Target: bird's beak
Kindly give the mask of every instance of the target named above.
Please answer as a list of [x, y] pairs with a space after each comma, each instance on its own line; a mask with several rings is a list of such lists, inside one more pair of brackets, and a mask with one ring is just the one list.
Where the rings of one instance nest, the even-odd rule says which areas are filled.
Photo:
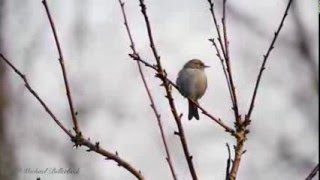
[[204, 68], [209, 68], [211, 66], [204, 65]]

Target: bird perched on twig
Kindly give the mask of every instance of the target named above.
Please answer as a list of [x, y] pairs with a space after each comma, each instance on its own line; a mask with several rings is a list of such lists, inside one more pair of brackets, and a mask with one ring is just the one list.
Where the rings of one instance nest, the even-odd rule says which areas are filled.
[[[207, 78], [204, 69], [210, 67], [206, 65], [200, 60], [198, 59], [192, 59], [185, 64], [182, 69], [179, 73], [176, 81], [176, 85], [178, 86], [180, 92], [183, 96], [191, 99], [195, 102], [197, 103], [198, 99], [200, 99], [204, 94], [207, 88]], [[191, 120], [194, 116], [198, 121], [199, 119], [198, 109], [196, 105], [188, 99], [189, 107], [188, 119]]]

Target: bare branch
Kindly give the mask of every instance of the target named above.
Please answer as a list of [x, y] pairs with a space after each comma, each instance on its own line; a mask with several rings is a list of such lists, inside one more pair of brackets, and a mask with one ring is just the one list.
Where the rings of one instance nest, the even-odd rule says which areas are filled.
[[140, 180], [144, 180], [145, 179], [139, 170], [136, 169], [131, 165], [119, 156], [118, 152], [112, 153], [104, 149], [99, 146], [99, 143], [93, 143], [88, 139], [86, 139], [81, 136], [77, 139], [76, 140], [79, 146], [83, 145], [87, 147], [91, 150], [107, 158], [105, 159], [108, 160], [112, 160], [116, 162], [118, 166], [120, 166], [126, 169], [138, 179]]
[[68, 130], [67, 129], [58, 119], [50, 109], [44, 102], [40, 97], [33, 89], [30, 85], [25, 75], [18, 69], [8, 60], [5, 58], [3, 54], [0, 54], [1, 59], [12, 69], [13, 69], [18, 76], [24, 81], [25, 85], [25, 86], [29, 91], [39, 102], [50, 116], [55, 122], [69, 137], [73, 137], [72, 133]]
[[246, 133], [244, 131], [240, 130], [239, 129], [236, 133], [236, 139], [237, 141], [235, 147], [235, 151], [234, 160], [232, 164], [231, 170], [229, 174], [229, 179], [231, 180], [235, 180], [237, 175], [237, 174], [240, 164], [242, 156], [243, 155], [245, 151], [243, 150], [244, 146], [244, 143], [246, 139]]
[[222, 57], [220, 53], [219, 49], [216, 43], [215, 44], [215, 40], [213, 38], [208, 40], [211, 41], [216, 50], [216, 54], [219, 59], [221, 63], [222, 68], [225, 76], [229, 92], [232, 104], [234, 101], [234, 100], [230, 84], [230, 82], [226, 68], [225, 61]]
[[73, 135], [70, 130], [68, 130], [55, 115], [51, 110], [34, 90], [30, 85], [25, 75], [18, 69], [8, 60], [4, 57], [4, 55], [0, 53], [0, 59], [4, 61], [10, 68], [14, 70], [17, 75], [24, 81], [25, 85], [28, 90], [38, 101], [50, 116], [55, 122], [71, 139], [71, 141], [75, 143], [74, 147], [82, 146], [82, 145], [87, 147], [92, 151], [94, 151], [102, 155], [107, 158], [115, 161], [119, 165], [123, 167], [134, 175], [137, 179], [141, 180], [145, 180], [141, 173], [132, 166], [127, 162], [116, 154], [110, 152], [100, 147], [97, 143], [93, 143], [88, 139], [86, 139], [80, 134]]
[[318, 163], [315, 167], [310, 173], [305, 180], [312, 180], [316, 175], [319, 171], [319, 165]]
[[166, 96], [168, 100], [170, 107], [178, 128], [178, 132], [183, 149], [185, 156], [186, 159], [188, 164], [189, 170], [193, 179], [194, 180], [198, 180], [197, 175], [192, 161], [192, 157], [190, 154], [187, 143], [184, 133], [183, 127], [181, 121], [181, 116], [179, 116], [174, 103], [171, 90], [170, 85], [167, 80], [167, 75], [161, 64], [160, 57], [157, 52], [157, 50], [155, 46], [152, 34], [151, 26], [149, 20], [146, 9], [146, 5], [144, 4], [144, 0], [139, 0], [140, 2], [141, 11], [143, 15], [145, 21], [151, 48], [155, 59], [157, 63], [157, 77], [161, 79], [166, 92]]
[[151, 107], [153, 110], [157, 120], [160, 131], [163, 144], [165, 148], [166, 156], [167, 156], [166, 159], [168, 163], [172, 176], [174, 180], [177, 180], [176, 172], [175, 172], [171, 158], [169, 151], [169, 147], [168, 147], [164, 132], [161, 119], [160, 114], [159, 114], [155, 104], [151, 93], [146, 80], [140, 63], [141, 59], [135, 48], [134, 42], [131, 34], [130, 29], [128, 24], [124, 6], [124, 3], [120, 0], [119, 0], [119, 4], [120, 4], [124, 20], [124, 24], [126, 28], [129, 38], [131, 44], [130, 46], [133, 52], [132, 54], [138, 59], [140, 59], [136, 61], [138, 66], [139, 72], [141, 76], [144, 86], [148, 95], [148, 97], [151, 103]]
[[235, 87], [233, 80], [231, 66], [230, 61], [229, 48], [229, 44], [227, 36], [226, 21], [225, 8], [226, 10], [226, 0], [223, 1], [223, 14], [222, 19], [223, 33], [224, 43], [223, 43], [221, 34], [218, 22], [217, 21], [214, 9], [214, 4], [212, 0], [208, 0], [208, 1], [210, 8], [209, 7], [214, 23], [214, 24], [218, 37], [219, 44], [221, 49], [222, 50], [226, 65], [226, 67], [225, 68], [224, 62], [219, 52], [219, 49], [213, 39], [209, 39], [213, 44], [217, 52], [217, 56], [218, 56], [222, 64], [222, 67], [224, 71], [226, 79], [227, 79], [227, 83], [232, 103], [232, 108], [234, 112], [235, 117], [236, 125], [238, 125], [240, 121], [240, 118], [238, 109], [238, 105]]
[[210, 7], [209, 9], [211, 13], [214, 23], [215, 27], [218, 37], [217, 39], [218, 39], [224, 58], [226, 55], [225, 46], [223, 45], [222, 38], [218, 22], [217, 21], [214, 9], [214, 2], [213, 4], [212, 0], [208, 0], [209, 5]]
[[224, 131], [231, 133], [232, 135], [234, 134], [234, 130], [228, 126], [224, 124], [220, 118], [217, 118], [213, 116], [203, 108], [196, 102], [193, 100], [189, 98], [188, 99], [201, 110], [203, 114], [207, 116], [218, 124], [226, 130]]
[[[225, 47], [223, 43], [221, 34], [218, 22], [217, 21], [214, 9], [214, 3], [211, 1], [213, 0], [208, 0], [209, 5], [209, 9], [211, 13], [213, 20], [215, 29], [217, 33], [218, 37], [217, 37], [222, 53], [223, 57], [226, 57]], [[220, 60], [224, 73], [226, 80], [230, 96], [232, 104], [233, 106], [234, 104], [234, 99], [233, 94], [231, 88], [230, 82], [226, 69], [225, 65], [225, 61], [222, 57], [221, 55], [218, 47], [214, 40], [214, 38], [210, 39], [209, 38], [210, 43], [211, 41], [216, 50], [217, 54], [216, 54]]]
[[232, 70], [230, 61], [229, 48], [229, 43], [227, 34], [226, 17], [226, 0], [223, 0], [223, 12], [222, 21], [224, 38], [225, 52], [226, 52], [225, 55], [226, 64], [229, 80], [230, 85], [233, 98], [233, 108], [235, 116], [236, 126], [238, 126], [239, 125], [241, 120], [239, 115], [238, 104], [237, 99], [235, 86], [233, 81]]
[[251, 100], [250, 106], [247, 114], [245, 118], [246, 124], [249, 124], [250, 119], [252, 112], [254, 108], [254, 104], [256, 97], [259, 85], [261, 80], [262, 74], [265, 69], [266, 64], [270, 53], [274, 47], [274, 45], [280, 32], [282, 28], [286, 17], [287, 17], [289, 9], [291, 5], [293, 0], [289, 0], [286, 9], [279, 25], [275, 33], [274, 32], [274, 37], [268, 49], [266, 54], [263, 57], [263, 61], [257, 78], [253, 94]]
[[64, 63], [64, 60], [62, 51], [58, 38], [55, 26], [48, 7], [46, 0], [43, 0], [42, 2], [44, 6], [51, 26], [55, 41], [56, 45], [59, 55], [59, 60], [63, 75], [66, 91], [67, 96], [69, 105], [71, 115], [74, 126], [74, 130], [78, 135], [80, 132], [80, 131], [76, 115], [76, 111], [75, 113], [73, 102], [72, 99], [69, 85], [66, 71]]
[[[214, 116], [207, 111], [198, 103], [189, 98], [188, 98], [190, 101], [200, 109], [201, 109], [203, 114], [210, 118], [212, 120], [216, 122], [228, 132], [231, 132], [229, 133], [233, 134], [234, 130], [223, 123], [221, 119]], [[158, 72], [158, 68], [154, 65], [152, 65], [146, 61], [142, 59], [141, 58], [137, 52], [136, 54], [132, 53], [134, 54], [129, 54], [130, 57], [135, 60], [143, 63], [145, 66], [150, 68]], [[179, 89], [175, 83], [166, 76], [167, 77], [164, 77], [168, 83], [181, 93]]]
[[229, 176], [231, 164], [232, 163], [231, 154], [230, 147], [228, 143], [226, 143], [228, 154], [227, 164], [226, 169], [226, 180], [229, 180], [230, 177]]
[[288, 11], [293, 0], [289, 0], [285, 11], [280, 24], [277, 30], [269, 48], [266, 55], [265, 54], [264, 59], [259, 73], [254, 91], [251, 103], [249, 110], [246, 116], [245, 115], [245, 120], [243, 123], [239, 124], [238, 129], [237, 127], [235, 136], [237, 141], [235, 147], [235, 155], [233, 164], [230, 173], [230, 180], [235, 180], [237, 175], [238, 170], [240, 165], [241, 158], [245, 151], [244, 148], [244, 143], [246, 140], [246, 134], [250, 131], [246, 129], [250, 122], [250, 117], [252, 112], [257, 91], [261, 77], [262, 73], [265, 68], [265, 65], [267, 61], [267, 59], [271, 51], [274, 47], [274, 44], [283, 25], [285, 19], [288, 13]]

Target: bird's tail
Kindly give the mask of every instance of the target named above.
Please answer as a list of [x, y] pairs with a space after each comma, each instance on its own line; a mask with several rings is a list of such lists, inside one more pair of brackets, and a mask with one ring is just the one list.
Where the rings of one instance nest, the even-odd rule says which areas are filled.
[[189, 110], [188, 119], [191, 120], [194, 116], [198, 121], [199, 119], [198, 109], [197, 106], [193, 104], [190, 100], [188, 100], [189, 106]]

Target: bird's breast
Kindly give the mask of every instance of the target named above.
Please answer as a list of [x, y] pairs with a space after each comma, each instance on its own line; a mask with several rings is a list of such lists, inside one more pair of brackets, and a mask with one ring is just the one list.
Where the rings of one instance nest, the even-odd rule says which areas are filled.
[[205, 73], [204, 70], [199, 69], [185, 68], [180, 71], [177, 80], [177, 85], [179, 88], [182, 94], [186, 97], [192, 98], [192, 99], [196, 100], [202, 97], [206, 90], [207, 86], [207, 78]]

